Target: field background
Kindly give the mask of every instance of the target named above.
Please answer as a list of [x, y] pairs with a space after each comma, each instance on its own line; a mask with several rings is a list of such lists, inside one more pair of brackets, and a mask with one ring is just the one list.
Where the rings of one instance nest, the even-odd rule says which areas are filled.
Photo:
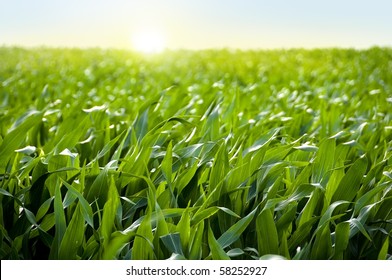
[[391, 259], [392, 209], [392, 49], [372, 48], [367, 50], [335, 49], [256, 51], [171, 51], [149, 56], [123, 51], [94, 49], [2, 48], [0, 52], [0, 259], [263, 259], [274, 258], [299, 259]]

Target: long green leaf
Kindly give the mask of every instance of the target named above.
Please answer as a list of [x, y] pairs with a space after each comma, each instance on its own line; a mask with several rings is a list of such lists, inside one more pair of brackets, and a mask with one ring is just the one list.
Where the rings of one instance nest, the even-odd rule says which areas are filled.
[[86, 222], [92, 227], [94, 227], [93, 222], [93, 214], [92, 209], [88, 202], [87, 201], [79, 191], [71, 185], [66, 182], [67, 181], [62, 180], [63, 183], [70, 193], [71, 193], [77, 197], [79, 201], [81, 208], [82, 214]]
[[166, 152], [166, 154], [163, 160], [161, 165], [163, 174], [168, 184], [171, 184], [172, 182], [172, 165], [173, 167], [172, 158], [172, 143], [171, 141], [168, 145]]
[[59, 255], [59, 248], [61, 244], [61, 242], [66, 231], [66, 220], [62, 202], [61, 189], [60, 191], [61, 186], [62, 185], [58, 184], [55, 189], [54, 207], [55, 221], [55, 234], [50, 254], [50, 258], [54, 259], [58, 259]]
[[82, 244], [84, 236], [85, 227], [83, 215], [82, 215], [80, 206], [78, 205], [66, 230], [60, 245], [59, 252], [59, 259], [69, 260], [73, 260], [77, 258], [77, 253], [79, 248]]
[[350, 224], [346, 222], [342, 222], [344, 223], [340, 223], [336, 226], [335, 235], [335, 248], [334, 259], [343, 259], [344, 257], [344, 252], [346, 249], [349, 243], [350, 231]]
[[201, 222], [192, 228], [190, 240], [190, 248], [189, 259], [193, 260], [197, 260], [201, 259], [203, 251], [202, 242], [203, 242], [204, 226], [205, 222]]
[[312, 183], [318, 183], [325, 186], [330, 176], [332, 170], [334, 166], [334, 162], [335, 146], [336, 146], [334, 137], [329, 139], [326, 139], [321, 143], [314, 162], [312, 173]]
[[208, 226], [208, 244], [210, 248], [211, 255], [213, 260], [230, 260], [230, 257], [228, 256], [227, 255], [223, 249], [223, 248], [215, 238], [210, 226]]
[[378, 255], [378, 260], [386, 260], [388, 258], [389, 246], [389, 236], [387, 236]]
[[270, 209], [266, 209], [259, 214], [256, 219], [256, 229], [257, 237], [258, 249], [260, 256], [271, 254], [279, 254], [279, 240], [277, 231], [274, 219]]
[[356, 161], [349, 169], [345, 175], [340, 182], [338, 187], [333, 196], [331, 202], [334, 202], [340, 200], [353, 201], [353, 200], [360, 188], [361, 181], [366, 171], [367, 165], [367, 161], [366, 157], [362, 157]]
[[230, 245], [234, 242], [239, 239], [241, 235], [246, 229], [254, 217], [258, 208], [256, 208], [246, 216], [240, 220], [232, 226], [225, 232], [219, 237], [217, 241], [219, 244], [223, 249]]
[[134, 240], [132, 251], [132, 259], [139, 260], [151, 260], [155, 258], [154, 250], [152, 242], [154, 238], [152, 233], [151, 218], [151, 214], [149, 211], [143, 220], [137, 230], [137, 235]]
[[176, 227], [176, 231], [178, 231], [180, 235], [181, 243], [183, 249], [186, 250], [187, 250], [190, 239], [191, 232], [190, 219], [189, 208], [187, 208], [183, 214], [181, 218]]
[[120, 201], [116, 186], [113, 177], [111, 177], [108, 192], [108, 196], [107, 194], [108, 199], [105, 204], [103, 209], [103, 213], [102, 222], [100, 227], [100, 231], [101, 235], [103, 238], [103, 245], [105, 249], [108, 245], [110, 240], [111, 233], [113, 232], [113, 228], [115, 223], [115, 218], [117, 210], [120, 204]]

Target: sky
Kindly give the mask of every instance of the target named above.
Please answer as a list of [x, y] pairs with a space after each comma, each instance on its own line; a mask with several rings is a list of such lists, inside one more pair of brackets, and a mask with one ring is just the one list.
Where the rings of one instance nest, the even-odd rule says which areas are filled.
[[149, 46], [158, 50], [163, 48], [174, 49], [238, 48], [245, 49], [298, 48], [340, 47], [345, 48], [367, 48], [373, 46], [392, 46], [392, 1], [384, 0], [331, 0], [327, 1], [295, 0], [290, 1], [274, 0], [144, 0], [137, 1], [127, 0], [0, 0], [0, 45], [68, 47], [93, 47], [148, 50]]

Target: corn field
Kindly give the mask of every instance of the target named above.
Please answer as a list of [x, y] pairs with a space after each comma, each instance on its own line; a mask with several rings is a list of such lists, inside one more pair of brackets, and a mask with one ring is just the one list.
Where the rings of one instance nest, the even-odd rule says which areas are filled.
[[1, 47], [0, 55], [0, 259], [186, 259], [190, 260], [313, 259], [382, 259], [392, 259], [392, 49], [374, 48], [364, 50], [336, 49], [249, 51], [210, 50], [202, 51], [171, 51], [149, 56], [119, 50], [38, 48], [32, 49]]

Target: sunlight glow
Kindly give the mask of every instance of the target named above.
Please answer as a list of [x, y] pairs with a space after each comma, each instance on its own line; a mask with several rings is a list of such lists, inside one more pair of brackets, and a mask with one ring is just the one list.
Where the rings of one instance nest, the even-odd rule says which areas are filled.
[[153, 30], [146, 30], [144, 31], [140, 31], [133, 34], [132, 39], [132, 46], [135, 50], [140, 52], [152, 54], [153, 53], [158, 53], [162, 52], [165, 48], [166, 47], [165, 42], [165, 36], [160, 32]]

